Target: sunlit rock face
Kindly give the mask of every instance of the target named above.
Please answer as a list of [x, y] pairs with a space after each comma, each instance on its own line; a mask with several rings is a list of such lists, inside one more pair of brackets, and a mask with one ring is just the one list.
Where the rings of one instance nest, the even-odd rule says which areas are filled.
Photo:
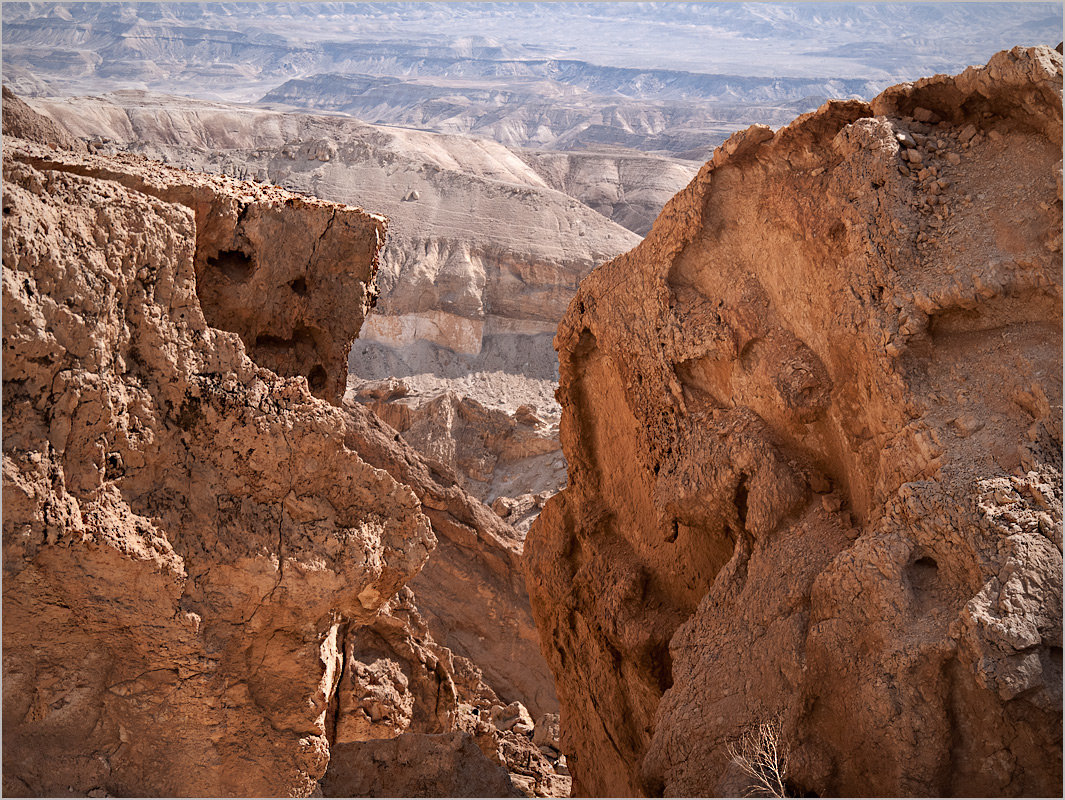
[[561, 437], [569, 469], [569, 486], [549, 501], [526, 541], [526, 571], [543, 650], [556, 677], [575, 795], [738, 795], [750, 788], [728, 751], [746, 729], [775, 720], [789, 753], [788, 789], [820, 795], [1031, 795], [1056, 793], [1061, 783], [1062, 381], [1061, 55], [1039, 46], [999, 53], [986, 66], [891, 88], [871, 102], [832, 102], [776, 132], [757, 126], [732, 137], [663, 212], [644, 243], [585, 278], [559, 329]]
[[[311, 392], [334, 398], [343, 391], [347, 341], [357, 331], [370, 289], [385, 222], [358, 209], [305, 200], [279, 190], [196, 176], [133, 159], [109, 161], [4, 137], [4, 793], [39, 794], [304, 795], [313, 791], [329, 760], [325, 719], [342, 661], [337, 647], [338, 630], [369, 624], [380, 606], [420, 570], [436, 541], [412, 489], [368, 464], [344, 443], [351, 417]], [[287, 327], [303, 325], [323, 336], [306, 349], [256, 362], [264, 354], [257, 330], [244, 325], [259, 307], [261, 330], [287, 336]], [[332, 312], [346, 302], [350, 317], [333, 331]], [[301, 274], [308, 290], [302, 295], [289, 286]]]

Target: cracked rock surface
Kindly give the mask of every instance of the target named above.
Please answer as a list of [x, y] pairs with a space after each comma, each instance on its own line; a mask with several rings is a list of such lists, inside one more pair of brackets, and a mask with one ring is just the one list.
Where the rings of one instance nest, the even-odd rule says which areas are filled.
[[139, 157], [126, 155], [101, 156], [54, 149], [35, 142], [12, 140], [13, 157], [40, 170], [51, 170], [114, 182], [136, 193], [191, 209], [195, 226], [193, 261], [197, 296], [205, 320], [211, 327], [238, 333], [250, 359], [284, 377], [304, 376], [313, 395], [338, 403], [347, 388], [347, 354], [377, 296], [374, 279], [386, 228], [385, 219], [356, 209], [270, 187], [168, 167]]
[[[341, 625], [362, 625], [422, 567], [436, 540], [413, 492], [345, 446], [349, 415], [311, 396], [305, 378], [281, 378], [249, 358], [240, 335], [209, 326], [195, 273], [199, 255], [240, 228], [239, 218], [268, 220], [280, 245], [290, 229], [297, 243], [328, 215], [342, 247], [366, 256], [367, 270], [345, 276], [344, 295], [362, 298], [383, 221], [350, 207], [312, 206], [305, 215], [288, 194], [206, 179], [170, 189], [188, 202], [170, 202], [149, 175], [131, 170], [124, 180], [105, 179], [103, 163], [50, 160], [33, 144], [5, 138], [3, 218], [4, 408], [4, 793], [53, 795], [101, 789], [110, 793], [175, 795], [308, 794], [324, 771], [328, 755], [325, 716], [339, 665], [331, 646]], [[196, 208], [211, 208], [211, 242], [198, 235]], [[146, 192], [125, 185], [144, 178]]]
[[529, 534], [525, 553], [528, 585], [545, 655], [557, 679], [563, 738], [576, 795], [742, 795], [749, 787], [728, 755], [728, 746], [757, 724], [777, 720], [789, 756], [788, 790], [819, 795], [1056, 795], [1062, 781], [1062, 359], [1062, 59], [1056, 51], [1040, 47], [998, 53], [987, 66], [891, 88], [871, 102], [831, 102], [776, 132], [757, 126], [733, 136], [666, 207], [644, 243], [585, 278], [559, 329], [561, 432], [570, 485], [549, 501]]
[[[520, 569], [520, 535], [485, 506], [438, 474], [369, 409], [338, 398], [344, 384], [343, 348], [318, 335], [306, 345], [284, 332], [301, 327], [351, 341], [370, 303], [384, 220], [354, 208], [294, 196], [282, 190], [190, 173], [133, 157], [104, 158], [5, 136], [4, 255], [4, 792], [14, 794], [298, 796], [317, 793], [366, 770], [355, 747], [376, 767], [371, 783], [384, 793], [410, 794], [417, 786], [402, 769], [384, 769], [373, 754], [400, 738], [397, 753], [423, 752], [422, 790], [454, 795], [457, 785], [432, 770], [471, 769], [504, 795], [514, 793], [510, 771], [530, 794], [566, 794], [570, 785], [547, 758], [530, 771], [526, 758], [508, 758], [490, 718], [491, 708], [520, 700], [540, 714], [558, 709], [550, 674], [540, 656]], [[5, 124], [19, 110], [18, 130], [68, 144], [32, 112], [5, 100]], [[315, 386], [314, 366], [340, 377]], [[407, 585], [418, 575], [420, 612]]]

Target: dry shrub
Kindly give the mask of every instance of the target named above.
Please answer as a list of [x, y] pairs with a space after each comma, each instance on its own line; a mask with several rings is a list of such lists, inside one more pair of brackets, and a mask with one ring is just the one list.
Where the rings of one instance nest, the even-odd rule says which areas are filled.
[[785, 784], [788, 754], [787, 749], [781, 738], [781, 721], [777, 719], [759, 725], [746, 731], [739, 740], [728, 745], [728, 753], [732, 761], [751, 781], [744, 795], [746, 797], [767, 797], [782, 798], [786, 797]]

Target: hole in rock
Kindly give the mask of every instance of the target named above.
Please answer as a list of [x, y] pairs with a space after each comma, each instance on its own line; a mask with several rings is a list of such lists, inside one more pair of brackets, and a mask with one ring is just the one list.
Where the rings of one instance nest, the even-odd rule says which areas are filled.
[[938, 565], [934, 558], [928, 557], [927, 556], [918, 559], [913, 565], [915, 570], [934, 573], [938, 571]]
[[306, 281], [303, 277], [299, 277], [291, 282], [289, 285], [293, 292], [299, 296], [306, 296], [308, 289]]
[[742, 475], [736, 489], [734, 497], [734, 504], [737, 510], [737, 515], [741, 528], [745, 530], [748, 511], [748, 500], [749, 492], [747, 484], [747, 475]]
[[938, 574], [938, 565], [935, 559], [929, 556], [923, 556], [913, 561], [908, 570], [908, 576], [911, 587], [919, 599], [930, 597], [935, 594]]
[[657, 644], [651, 651], [651, 668], [657, 682], [659, 689], [663, 694], [673, 686], [672, 663], [668, 641]]
[[671, 543], [675, 542], [679, 533], [679, 523], [677, 519], [673, 519], [669, 527], [665, 540], [666, 542]]
[[282, 349], [291, 349], [303, 345], [307, 345], [314, 346], [314, 338], [309, 329], [302, 327], [298, 327], [293, 333], [292, 337], [287, 339], [269, 334], [259, 334], [255, 340], [255, 344], [256, 348]]
[[327, 383], [328, 377], [326, 371], [323, 366], [319, 364], [314, 366], [310, 371], [307, 377], [309, 386], [312, 392], [317, 393], [323, 390]]
[[208, 265], [218, 269], [233, 282], [246, 282], [255, 271], [253, 259], [242, 251], [236, 250], [219, 251], [216, 256], [207, 258]]

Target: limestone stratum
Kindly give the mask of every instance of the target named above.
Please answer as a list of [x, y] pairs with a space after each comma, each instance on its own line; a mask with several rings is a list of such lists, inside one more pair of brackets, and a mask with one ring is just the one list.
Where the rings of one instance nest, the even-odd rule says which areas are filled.
[[[759, 40], [784, 45], [838, 13], [857, 29], [898, 24], [895, 9], [603, 6], [602, 28], [581, 4], [404, 6], [412, 38], [374, 39], [373, 23], [398, 19], [392, 5], [25, 5], [4, 13], [3, 170], [3, 795], [8, 796], [332, 797], [799, 796], [1059, 796], [1062, 783], [1062, 51], [1015, 46], [979, 66], [891, 86], [880, 67], [905, 50], [861, 46], [766, 55], [764, 67], [868, 62], [849, 78], [786, 71], [738, 76], [681, 69], [710, 12], [732, 64], [748, 64]], [[677, 41], [676, 63], [643, 70], [558, 56], [593, 29], [587, 57], [619, 58], [606, 35], [639, 22], [646, 30], [630, 56]], [[452, 36], [470, 23], [495, 32], [516, 18], [531, 26], [520, 44]], [[986, 30], [999, 10], [937, 12], [948, 32]], [[47, 92], [108, 86], [118, 90], [92, 97]], [[1041, 29], [1037, 8], [1009, 31]], [[752, 17], [767, 39], [739, 37]], [[534, 39], [565, 20], [555, 45]]]

